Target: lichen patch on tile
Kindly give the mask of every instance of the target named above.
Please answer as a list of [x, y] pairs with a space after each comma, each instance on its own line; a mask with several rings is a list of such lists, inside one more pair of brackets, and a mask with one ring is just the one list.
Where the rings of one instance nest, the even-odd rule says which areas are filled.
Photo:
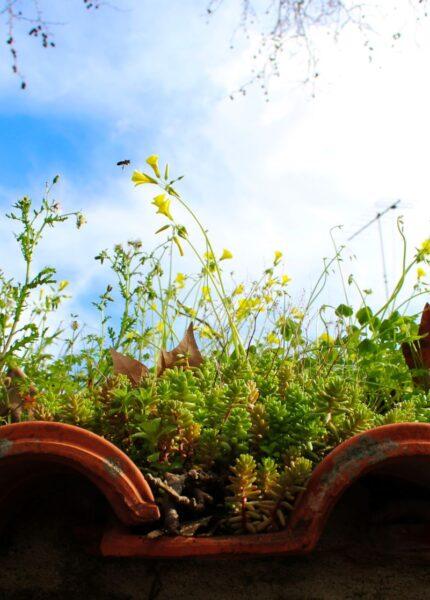
[[117, 477], [118, 476], [122, 473], [122, 469], [121, 462], [117, 457], [110, 457], [112, 458], [107, 458], [105, 461], [105, 468], [111, 476]]
[[7, 439], [0, 439], [0, 458], [7, 455], [13, 445], [13, 442]]

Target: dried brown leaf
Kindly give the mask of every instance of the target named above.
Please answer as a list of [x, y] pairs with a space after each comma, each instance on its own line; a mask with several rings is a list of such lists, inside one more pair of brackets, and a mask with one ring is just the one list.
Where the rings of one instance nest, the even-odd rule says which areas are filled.
[[112, 359], [114, 371], [117, 374], [122, 374], [127, 376], [133, 385], [138, 386], [144, 377], [148, 376], [149, 372], [148, 368], [141, 362], [135, 359], [122, 354], [111, 348], [110, 352]]
[[183, 338], [176, 348], [170, 351], [162, 350], [159, 359], [157, 369], [157, 375], [160, 376], [165, 370], [176, 366], [180, 366], [185, 368], [196, 367], [200, 366], [203, 362], [203, 358], [199, 350], [194, 336], [193, 323], [190, 323]]
[[424, 336], [420, 340], [420, 347], [422, 356], [422, 360], [423, 366], [430, 369], [430, 304], [426, 303], [423, 311], [419, 329], [419, 335]]
[[409, 369], [411, 369], [415, 368], [413, 356], [411, 346], [409, 343], [405, 342], [401, 345], [402, 351], [406, 363]]
[[20, 420], [23, 409], [27, 409], [29, 417], [31, 417], [33, 408], [36, 401], [37, 390], [28, 380], [27, 376], [18, 366], [9, 368], [4, 383], [6, 391], [6, 404], [0, 407], [0, 416], [10, 415], [12, 422], [16, 422]]
[[[430, 304], [426, 303], [423, 311], [418, 333], [422, 337], [413, 344], [407, 343], [406, 342], [402, 344], [402, 350], [405, 361], [409, 369], [425, 369], [430, 370]], [[428, 389], [430, 383], [429, 376], [414, 377], [414, 381], [418, 384], [423, 386]]]

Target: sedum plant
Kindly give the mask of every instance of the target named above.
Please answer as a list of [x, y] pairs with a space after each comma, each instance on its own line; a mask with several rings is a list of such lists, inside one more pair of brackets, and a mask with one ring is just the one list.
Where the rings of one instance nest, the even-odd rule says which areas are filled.
[[[99, 330], [88, 334], [75, 315], [70, 325], [52, 326], [52, 315], [64, 300], [67, 282], [58, 282], [52, 266], [33, 273], [33, 262], [38, 243], [48, 230], [73, 216], [79, 228], [85, 220], [81, 213], [62, 214], [49, 189], [38, 208], [27, 197], [18, 202], [9, 217], [19, 230], [15, 233], [24, 264], [24, 277], [19, 282], [0, 271], [0, 423], [34, 419], [59, 421], [85, 427], [112, 441], [129, 454], [150, 481], [165, 517], [159, 531], [149, 535], [174, 534], [256, 533], [287, 528], [289, 516], [315, 465], [341, 441], [378, 425], [406, 421], [430, 422], [429, 372], [430, 364], [430, 307], [426, 305], [420, 325], [409, 311], [410, 302], [429, 291], [423, 280], [430, 256], [430, 240], [426, 240], [407, 263], [406, 242], [401, 221], [397, 226], [405, 249], [401, 273], [388, 300], [380, 307], [371, 305], [369, 290], [361, 291], [352, 277], [344, 281], [341, 269], [341, 252], [336, 246], [334, 259], [325, 262], [321, 275], [300, 308], [293, 305], [289, 290], [289, 276], [282, 272], [282, 254], [276, 251], [272, 262], [252, 283], [231, 281], [223, 268], [233, 257], [228, 249], [217, 250], [191, 207], [183, 200], [176, 188], [181, 177], [171, 178], [168, 166], [161, 167], [157, 156], [147, 158], [149, 173], [135, 171], [132, 178], [136, 185], [156, 188], [152, 203], [163, 221], [157, 232], [160, 242], [148, 252], [137, 239], [100, 252], [95, 259], [112, 274], [112, 281], [93, 303], [99, 318]], [[332, 267], [339, 267], [345, 296], [337, 306], [316, 306]], [[194, 256], [198, 269], [187, 274], [176, 267], [186, 252]], [[360, 301], [356, 307], [348, 300], [350, 289], [357, 289]], [[416, 269], [417, 281], [407, 293], [408, 277]], [[188, 217], [186, 227], [176, 214]], [[323, 334], [313, 334], [317, 324]]]

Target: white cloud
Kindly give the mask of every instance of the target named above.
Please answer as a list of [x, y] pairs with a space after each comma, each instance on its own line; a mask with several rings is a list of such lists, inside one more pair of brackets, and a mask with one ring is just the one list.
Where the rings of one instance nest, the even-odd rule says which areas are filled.
[[[237, 101], [228, 101], [228, 93], [246, 78], [250, 64], [248, 51], [228, 52], [228, 39], [232, 21], [230, 12], [221, 13], [207, 28], [195, 2], [129, 2], [131, 12], [112, 13], [107, 10], [79, 17], [70, 2], [67, 6], [70, 24], [64, 27], [60, 47], [49, 55], [26, 44], [22, 59], [31, 76], [29, 96], [18, 100], [13, 110], [69, 115], [78, 114], [105, 120], [112, 137], [131, 138], [130, 153], [138, 162], [154, 149], [171, 161], [178, 173], [187, 173], [181, 189], [209, 228], [218, 248], [227, 247], [234, 251], [239, 272], [252, 278], [270, 260], [275, 249], [285, 250], [286, 268], [293, 277], [296, 296], [316, 277], [323, 256], [333, 254], [328, 230], [339, 223], [346, 226], [340, 242], [397, 197], [410, 207], [404, 213], [409, 238], [413, 246], [429, 235], [429, 185], [427, 176], [430, 91], [427, 74], [430, 46], [425, 29], [410, 23], [398, 47], [386, 49], [382, 41], [376, 46], [374, 63], [370, 64], [357, 36], [346, 29], [338, 45], [319, 39], [321, 76], [313, 99], [308, 88], [293, 85], [299, 63], [285, 64], [284, 72], [291, 74], [274, 83], [270, 101], [267, 105], [256, 89]], [[82, 233], [58, 232], [43, 248], [41, 262], [55, 260], [63, 271], [75, 274], [78, 283], [74, 291], [83, 296], [102, 281], [92, 257], [99, 249], [133, 237], [151, 238], [157, 220], [124, 178], [106, 173], [106, 157], [102, 150], [92, 165], [94, 180], [77, 190], [68, 177], [61, 192], [66, 205], [81, 208], [88, 214], [89, 224]], [[383, 296], [379, 244], [375, 225], [350, 245], [359, 258], [353, 267], [365, 287], [373, 287], [379, 298]], [[383, 219], [390, 282], [395, 276], [400, 255], [393, 213]], [[387, 40], [405, 14], [390, 21], [379, 18], [378, 25], [386, 25], [382, 38]], [[0, 87], [6, 97], [12, 97], [10, 80], [2, 76]], [[334, 302], [339, 290], [338, 282], [329, 290]], [[2, 254], [11, 248], [1, 235]]]

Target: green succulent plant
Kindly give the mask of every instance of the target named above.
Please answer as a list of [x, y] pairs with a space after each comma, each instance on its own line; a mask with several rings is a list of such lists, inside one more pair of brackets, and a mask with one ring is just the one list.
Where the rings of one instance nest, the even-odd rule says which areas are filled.
[[[416, 315], [404, 315], [405, 307], [418, 296], [429, 293], [421, 273], [430, 256], [430, 240], [426, 240], [403, 269], [390, 297], [380, 308], [369, 306], [369, 291], [360, 291], [360, 305], [354, 308], [346, 297], [337, 307], [314, 306], [334, 265], [341, 271], [341, 254], [337, 249], [333, 260], [325, 262], [322, 274], [301, 308], [292, 306], [288, 276], [282, 273], [282, 254], [278, 251], [259, 279], [248, 284], [228, 281], [223, 265], [233, 257], [227, 249], [216, 252], [205, 228], [175, 189], [179, 178], [171, 178], [168, 166], [162, 169], [155, 155], [147, 160], [151, 173], [134, 173], [135, 184], [158, 187], [153, 203], [163, 223], [157, 233], [166, 237], [149, 253], [136, 239], [99, 253], [96, 259], [113, 280], [92, 305], [100, 323], [89, 334], [75, 314], [68, 325], [53, 326], [51, 318], [64, 299], [67, 282], [57, 281], [54, 267], [33, 271], [34, 259], [42, 234], [73, 216], [79, 227], [85, 223], [81, 213], [62, 214], [49, 186], [41, 205], [36, 208], [28, 197], [19, 201], [9, 217], [19, 231], [15, 232], [25, 269], [22, 281], [0, 272], [0, 424], [26, 419], [57, 420], [87, 428], [119, 445], [153, 481], [163, 481], [163, 489], [154, 489], [160, 500], [179, 498], [200, 515], [218, 515], [213, 531], [252, 533], [278, 530], [288, 525], [289, 516], [315, 465], [334, 447], [352, 436], [379, 425], [407, 421], [430, 422], [429, 370], [427, 317], [418, 325]], [[186, 274], [176, 269], [175, 259], [187, 250], [197, 259], [197, 272]], [[405, 301], [408, 277], [417, 265], [421, 272]], [[186, 227], [175, 219], [177, 209], [187, 212], [192, 224]], [[351, 276], [342, 286], [346, 294], [355, 283]], [[407, 249], [401, 221], [398, 229]], [[197, 244], [191, 234], [202, 236]]]

